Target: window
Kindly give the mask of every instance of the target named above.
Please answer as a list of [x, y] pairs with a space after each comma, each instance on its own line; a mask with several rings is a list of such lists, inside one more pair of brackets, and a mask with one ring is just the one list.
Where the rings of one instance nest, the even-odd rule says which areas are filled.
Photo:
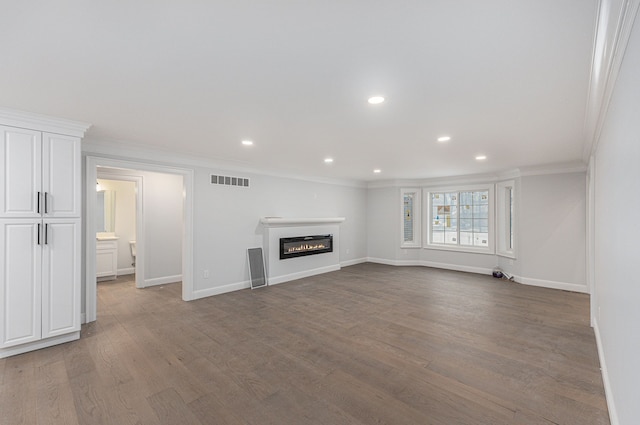
[[421, 217], [421, 210], [420, 189], [401, 189], [401, 197], [402, 201], [401, 214], [401, 232], [402, 236], [401, 245], [402, 248], [412, 248], [421, 247], [421, 233], [420, 229]]
[[480, 252], [493, 253], [492, 221], [493, 217], [493, 187], [473, 187], [456, 190], [435, 190], [427, 192], [428, 226], [426, 247], [430, 248], [474, 252]]
[[497, 254], [506, 257], [515, 258], [515, 182], [513, 180], [497, 183]]

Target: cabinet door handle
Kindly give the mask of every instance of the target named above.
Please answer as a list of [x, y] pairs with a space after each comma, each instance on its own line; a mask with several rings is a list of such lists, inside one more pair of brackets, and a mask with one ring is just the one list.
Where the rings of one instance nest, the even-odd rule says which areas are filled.
[[47, 203], [48, 196], [48, 192], [44, 192], [44, 207], [45, 213], [48, 213], [48, 201]]
[[37, 193], [37, 213], [40, 214], [41, 195], [41, 193], [39, 190]]
[[40, 239], [41, 228], [41, 224], [39, 222], [37, 225], [37, 244], [39, 245], [41, 244]]
[[45, 224], [44, 237], [44, 244], [47, 245], [48, 243], [48, 224]]

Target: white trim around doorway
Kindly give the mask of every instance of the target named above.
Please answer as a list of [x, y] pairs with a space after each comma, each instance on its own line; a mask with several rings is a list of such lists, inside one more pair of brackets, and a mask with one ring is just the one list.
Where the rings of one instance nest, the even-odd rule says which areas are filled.
[[[89, 230], [89, 223], [95, 223], [96, 217], [96, 203], [87, 201], [95, 194], [95, 183], [97, 179], [97, 167], [104, 167], [147, 171], [182, 175], [184, 188], [182, 255], [182, 300], [187, 301], [195, 299], [193, 285], [193, 201], [194, 181], [193, 170], [147, 163], [92, 156], [86, 156], [86, 165], [85, 187], [86, 191], [85, 240], [85, 302], [85, 323], [95, 321], [97, 317], [97, 291], [96, 268], [96, 243], [95, 232]], [[138, 232], [138, 244], [142, 238]], [[137, 271], [143, 268], [136, 267]], [[137, 209], [142, 210], [143, 206]]]

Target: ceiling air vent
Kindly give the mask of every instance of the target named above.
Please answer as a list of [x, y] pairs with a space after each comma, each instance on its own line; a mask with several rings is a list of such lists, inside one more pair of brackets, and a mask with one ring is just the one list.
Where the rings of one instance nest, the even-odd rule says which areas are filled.
[[248, 178], [217, 175], [211, 175], [210, 180], [211, 184], [232, 186], [249, 187], [249, 180]]

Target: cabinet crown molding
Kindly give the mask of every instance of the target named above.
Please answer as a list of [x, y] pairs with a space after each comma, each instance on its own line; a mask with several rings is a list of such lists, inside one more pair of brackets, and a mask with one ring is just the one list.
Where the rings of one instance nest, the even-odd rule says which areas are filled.
[[52, 133], [78, 137], [82, 138], [87, 130], [91, 127], [91, 124], [38, 114], [5, 108], [0, 108], [0, 125], [4, 125], [41, 131]]

